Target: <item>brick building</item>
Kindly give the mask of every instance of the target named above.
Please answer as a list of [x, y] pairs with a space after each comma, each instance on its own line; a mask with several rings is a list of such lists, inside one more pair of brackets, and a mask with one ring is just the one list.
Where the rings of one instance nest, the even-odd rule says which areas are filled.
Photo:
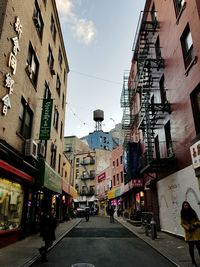
[[199, 111], [199, 74], [200, 68], [199, 57], [200, 49], [198, 29], [200, 22], [199, 18], [200, 12], [200, 2], [195, 0], [187, 1], [176, 0], [172, 1], [147, 0], [144, 9], [140, 15], [136, 34], [134, 39], [132, 64], [126, 85], [123, 89], [121, 102], [124, 109], [123, 126], [127, 131], [127, 143], [140, 142], [141, 153], [139, 164], [139, 175], [144, 179], [145, 199], [145, 209], [154, 213], [156, 219], [162, 230], [179, 235], [183, 235], [183, 231], [180, 225], [180, 211], [183, 200], [188, 200], [196, 211], [200, 214], [199, 205], [200, 198], [199, 189], [199, 157], [198, 153], [200, 128]]
[[0, 226], [0, 234], [4, 241], [2, 244], [7, 244], [36, 230], [40, 211], [45, 207], [55, 206], [59, 220], [61, 218], [59, 213], [62, 190], [63, 161], [65, 162], [63, 155], [63, 144], [67, 75], [69, 71], [68, 63], [58, 16], [55, 1], [36, 0], [27, 2], [22, 0], [16, 1], [2, 0], [0, 4], [1, 15], [0, 20], [0, 111]]

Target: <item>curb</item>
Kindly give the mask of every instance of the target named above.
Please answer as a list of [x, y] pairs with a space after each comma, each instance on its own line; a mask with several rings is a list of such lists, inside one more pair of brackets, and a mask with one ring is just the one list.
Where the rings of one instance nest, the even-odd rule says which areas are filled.
[[[179, 265], [174, 261], [170, 258], [163, 252], [145, 239], [135, 231], [133, 230], [130, 223], [126, 221], [124, 222], [115, 217], [115, 220], [119, 223], [125, 227], [130, 231], [135, 234], [138, 238], [142, 239], [143, 241], [154, 249], [161, 255], [164, 257], [173, 264], [177, 267], [182, 267]], [[128, 225], [129, 223], [130, 225]]]
[[[48, 250], [49, 251], [59, 243], [60, 241], [69, 231], [80, 223], [82, 219], [81, 219], [77, 221], [70, 226], [67, 230], [60, 234], [56, 240], [55, 240], [53, 244]], [[37, 260], [41, 257], [38, 253], [36, 254], [30, 258], [24, 263], [21, 265], [19, 266], [22, 267], [29, 267]]]

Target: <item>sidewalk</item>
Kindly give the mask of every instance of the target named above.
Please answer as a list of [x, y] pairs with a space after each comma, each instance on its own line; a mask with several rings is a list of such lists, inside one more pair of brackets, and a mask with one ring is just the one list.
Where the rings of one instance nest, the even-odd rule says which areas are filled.
[[[187, 243], [183, 240], [179, 238], [173, 236], [166, 233], [160, 232], [157, 233], [157, 239], [153, 240], [152, 241], [151, 236], [146, 236], [143, 228], [134, 226], [122, 218], [115, 217], [116, 222], [117, 221], [132, 232], [151, 246], [161, 254], [172, 262], [178, 267], [190, 267], [192, 266], [189, 254], [188, 247]], [[29, 266], [40, 257], [38, 250], [42, 243], [41, 237], [37, 234], [28, 237], [4, 248], [0, 249], [0, 267], [27, 267]], [[67, 233], [81, 221], [81, 218], [77, 218], [67, 222], [61, 223], [58, 226], [56, 230], [56, 235], [57, 239], [54, 243], [54, 247]], [[196, 251], [196, 260], [200, 267], [200, 259]]]
[[[125, 220], [121, 217], [115, 217], [115, 221], [116, 220], [144, 241], [151, 246], [161, 254], [168, 259], [177, 266], [180, 267], [192, 267], [191, 260], [189, 255], [188, 244], [182, 239], [166, 233], [162, 232], [158, 232], [157, 234], [157, 238], [154, 240], [152, 240], [150, 235], [148, 236], [145, 235], [145, 231], [143, 227], [139, 226], [135, 226]], [[195, 249], [195, 258], [198, 265], [199, 267], [200, 265], [200, 258], [197, 252], [196, 247]]]
[[[39, 234], [35, 234], [37, 235], [32, 235], [24, 239], [14, 243], [10, 245], [0, 249], [0, 266], [3, 267], [27, 267], [29, 266], [40, 257], [38, 250], [42, 243], [42, 239]], [[81, 221], [80, 217], [63, 223], [59, 223], [58, 227], [56, 229], [56, 240], [53, 245], [54, 247], [63, 237], [63, 236], [79, 223]]]

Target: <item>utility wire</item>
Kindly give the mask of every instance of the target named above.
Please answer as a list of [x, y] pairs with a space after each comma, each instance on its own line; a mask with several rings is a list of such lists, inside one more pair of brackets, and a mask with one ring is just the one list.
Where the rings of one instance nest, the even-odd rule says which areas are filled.
[[99, 80], [106, 82], [117, 84], [123, 85], [123, 83], [122, 82], [118, 82], [102, 78], [95, 76], [80, 72], [74, 70], [70, 70], [70, 72], [72, 72], [76, 74], [77, 74], [91, 78]]

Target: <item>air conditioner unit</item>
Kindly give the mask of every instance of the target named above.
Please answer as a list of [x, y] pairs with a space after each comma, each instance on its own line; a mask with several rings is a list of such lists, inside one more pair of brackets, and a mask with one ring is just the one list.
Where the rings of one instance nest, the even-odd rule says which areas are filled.
[[40, 143], [38, 144], [37, 155], [40, 156], [44, 157], [45, 155], [45, 145], [42, 143]]
[[35, 158], [37, 158], [37, 143], [33, 140], [32, 139], [28, 139], [27, 141], [26, 139], [25, 146], [25, 156], [31, 156]]

